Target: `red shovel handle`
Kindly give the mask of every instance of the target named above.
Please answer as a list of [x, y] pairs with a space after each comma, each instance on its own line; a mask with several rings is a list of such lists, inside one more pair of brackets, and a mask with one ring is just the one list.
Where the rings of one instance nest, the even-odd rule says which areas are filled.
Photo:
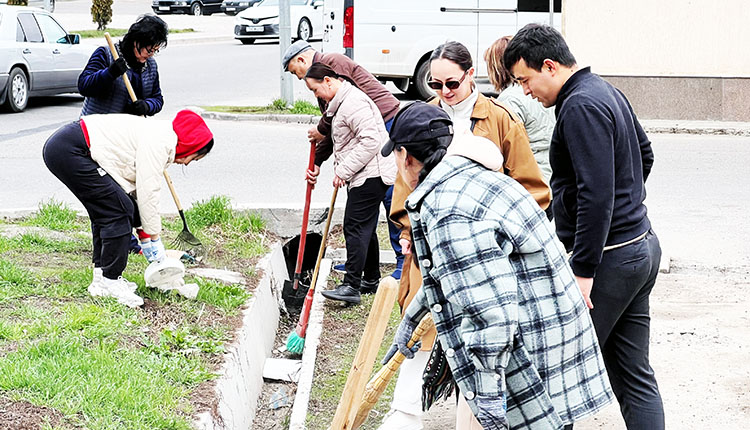
[[[305, 201], [303, 213], [302, 227], [300, 237], [297, 259], [294, 277], [293, 289], [297, 291], [301, 275], [306, 238], [307, 229], [309, 218], [309, 214], [311, 195], [313, 187], [311, 183], [307, 182]], [[308, 166], [307, 170], [313, 170], [314, 166], [316, 143], [311, 143]]]

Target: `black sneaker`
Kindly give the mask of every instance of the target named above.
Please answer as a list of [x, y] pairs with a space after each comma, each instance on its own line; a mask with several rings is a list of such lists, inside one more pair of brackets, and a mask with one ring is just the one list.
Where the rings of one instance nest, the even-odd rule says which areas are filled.
[[359, 304], [361, 300], [360, 292], [347, 283], [343, 283], [334, 290], [323, 291], [322, 294], [327, 299], [340, 301], [352, 304]]
[[363, 294], [375, 294], [378, 288], [379, 282], [379, 280], [364, 280], [364, 278], [361, 282], [360, 293]]

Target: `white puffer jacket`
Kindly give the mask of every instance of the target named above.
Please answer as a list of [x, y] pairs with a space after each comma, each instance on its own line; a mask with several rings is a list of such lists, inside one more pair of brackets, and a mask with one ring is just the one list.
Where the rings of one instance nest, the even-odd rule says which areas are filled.
[[334, 146], [334, 173], [340, 178], [346, 181], [350, 189], [361, 185], [369, 178], [380, 177], [386, 185], [392, 185], [395, 180], [397, 170], [394, 157], [391, 153], [388, 157], [381, 156], [381, 149], [389, 137], [384, 125], [380, 112], [374, 102], [363, 92], [345, 80], [342, 86], [329, 104], [326, 112], [326, 116], [333, 116], [331, 133]]
[[108, 114], [106, 115], [91, 115], [82, 117], [88, 133], [92, 159], [103, 169], [129, 194], [135, 191], [143, 230], [149, 234], [161, 234], [161, 218], [159, 214], [159, 203], [164, 170], [174, 161], [177, 138], [170, 121], [161, 121], [124, 114]]

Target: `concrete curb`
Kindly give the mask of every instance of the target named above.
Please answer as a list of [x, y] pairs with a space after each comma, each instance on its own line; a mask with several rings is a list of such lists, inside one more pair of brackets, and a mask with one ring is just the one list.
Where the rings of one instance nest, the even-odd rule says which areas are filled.
[[302, 365], [289, 424], [289, 430], [305, 430], [307, 414], [312, 387], [318, 345], [322, 330], [322, 325], [324, 314], [324, 299], [321, 293], [326, 285], [329, 276], [332, 263], [331, 259], [323, 259], [321, 263], [320, 273], [317, 282], [305, 339], [305, 346], [302, 358]]
[[[644, 120], [640, 122], [647, 133], [718, 135], [739, 136], [750, 137], [750, 123], [738, 122], [687, 121], [657, 120]], [[285, 123], [316, 124], [321, 116], [311, 115], [273, 114], [244, 114], [226, 113], [207, 111], [198, 107], [188, 107], [204, 118], [209, 119], [231, 121], [265, 121]]]
[[316, 124], [320, 120], [320, 116], [312, 115], [286, 114], [241, 114], [218, 112], [208, 111], [196, 106], [191, 106], [186, 108], [198, 113], [202, 117], [206, 119], [229, 121], [261, 121], [287, 123], [312, 124]]
[[215, 392], [218, 399], [216, 410], [199, 414], [194, 423], [198, 430], [227, 430], [251, 428], [256, 413], [258, 400], [264, 383], [262, 375], [265, 361], [271, 354], [277, 330], [280, 313], [278, 304], [284, 280], [288, 277], [281, 244], [275, 243], [270, 253], [260, 261], [257, 266], [264, 275], [243, 313], [243, 323], [233, 343], [227, 349], [219, 377], [216, 381]]

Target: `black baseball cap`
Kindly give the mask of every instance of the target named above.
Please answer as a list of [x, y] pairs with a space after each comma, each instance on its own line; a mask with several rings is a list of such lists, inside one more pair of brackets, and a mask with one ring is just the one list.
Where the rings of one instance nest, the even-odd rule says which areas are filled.
[[381, 151], [382, 156], [388, 156], [397, 145], [406, 147], [417, 146], [436, 141], [437, 146], [447, 147], [451, 142], [453, 135], [453, 127], [451, 119], [443, 109], [437, 106], [420, 101], [416, 101], [402, 108], [394, 118], [389, 134], [390, 138], [384, 145]]

